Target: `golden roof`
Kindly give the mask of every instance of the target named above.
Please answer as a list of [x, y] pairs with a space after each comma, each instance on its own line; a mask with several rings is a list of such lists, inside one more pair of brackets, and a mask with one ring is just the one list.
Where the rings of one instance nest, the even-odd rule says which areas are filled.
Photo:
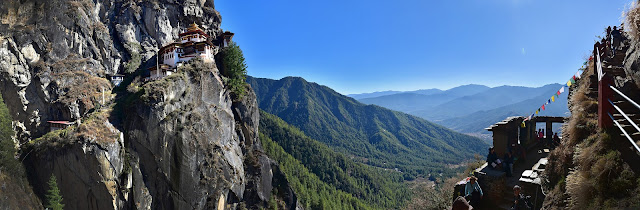
[[188, 31], [194, 31], [201, 30], [198, 25], [194, 22], [195, 23], [190, 24], [189, 28], [188, 26]]

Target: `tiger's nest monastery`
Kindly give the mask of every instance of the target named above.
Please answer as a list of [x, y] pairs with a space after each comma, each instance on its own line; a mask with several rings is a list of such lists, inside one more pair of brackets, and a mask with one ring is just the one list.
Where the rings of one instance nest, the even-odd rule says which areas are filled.
[[[174, 42], [159, 49], [158, 54], [158, 65], [149, 68], [150, 74], [146, 80], [157, 80], [170, 75], [177, 70], [178, 67], [194, 58], [200, 58], [205, 62], [213, 62], [215, 45], [211, 41], [209, 35], [204, 32], [197, 24], [193, 23], [188, 28], [186, 32], [179, 34], [179, 38]], [[223, 46], [227, 46], [234, 34], [228, 31], [223, 33]]]

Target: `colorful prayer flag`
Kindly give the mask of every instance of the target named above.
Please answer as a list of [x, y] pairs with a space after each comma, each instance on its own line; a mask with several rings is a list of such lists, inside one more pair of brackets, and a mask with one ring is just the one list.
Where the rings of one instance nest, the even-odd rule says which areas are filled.
[[559, 91], [559, 93], [563, 93], [565, 90], [563, 86]]
[[551, 99], [554, 103], [555, 101], [555, 96], [552, 96]]
[[521, 127], [524, 128], [526, 127], [524, 120], [521, 124]]
[[569, 80], [571, 81], [569, 82], [576, 83], [575, 80], [576, 82], [575, 77], [575, 76]]
[[[551, 99], [550, 98], [547, 102], [547, 104], [551, 103]], [[552, 95], [552, 97], [553, 97], [553, 96]]]
[[570, 86], [571, 86], [572, 82], [570, 81], [567, 82], [567, 87]]
[[542, 110], [545, 110], [545, 105], [542, 105], [541, 109], [542, 107]]
[[537, 115], [539, 113], [540, 109], [536, 110], [535, 114]]

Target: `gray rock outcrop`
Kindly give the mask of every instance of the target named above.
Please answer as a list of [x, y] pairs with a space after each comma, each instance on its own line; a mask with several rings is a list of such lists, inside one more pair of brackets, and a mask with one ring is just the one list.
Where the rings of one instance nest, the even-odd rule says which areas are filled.
[[[52, 174], [56, 175], [67, 209], [177, 209], [260, 208], [266, 205], [275, 187], [291, 196], [280, 199], [294, 207], [298, 201], [276, 163], [265, 155], [258, 139], [259, 113], [254, 93], [250, 90], [242, 99], [233, 100], [216, 65], [191, 64], [188, 69], [164, 79], [142, 85], [139, 81], [147, 68], [155, 64], [158, 48], [175, 40], [188, 24], [196, 23], [219, 44], [221, 16], [213, 7], [213, 0], [160, 0], [140, 1], [118, 0], [7, 0], [0, 5], [0, 91], [12, 115], [17, 136], [15, 142], [20, 148], [30, 183], [37, 195], [43, 200], [47, 189], [46, 182]], [[49, 132], [49, 120], [75, 121], [79, 124], [61, 131]], [[126, 74], [125, 87], [115, 89], [106, 78], [107, 74]], [[214, 54], [220, 49], [216, 45]]]

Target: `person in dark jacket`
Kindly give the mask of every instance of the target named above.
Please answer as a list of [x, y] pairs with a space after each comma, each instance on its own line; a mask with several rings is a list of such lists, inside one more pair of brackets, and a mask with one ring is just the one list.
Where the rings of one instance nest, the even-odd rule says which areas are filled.
[[621, 32], [617, 28], [615, 25], [613, 28], [613, 31], [611, 31], [612, 49], [614, 55], [615, 57], [615, 51], [619, 49], [621, 42], [623, 39]]
[[495, 153], [495, 149], [492, 147], [490, 147], [489, 150], [489, 154], [488, 154], [486, 162], [487, 162], [489, 167], [494, 169], [500, 165], [501, 161], [500, 159], [499, 161], [497, 154]]
[[504, 157], [503, 160], [503, 168], [505, 172], [507, 177], [511, 177], [513, 173], [513, 167], [514, 159], [511, 153], [512, 152], [507, 152]]
[[557, 132], [554, 134], [552, 146], [555, 147], [560, 145], [560, 139]]
[[521, 193], [520, 194], [521, 190], [520, 186], [516, 185], [515, 185], [513, 189], [514, 193], [514, 202], [511, 208], [511, 210], [527, 210], [532, 209], [532, 208], [529, 203], [527, 198], [528, 197]]

